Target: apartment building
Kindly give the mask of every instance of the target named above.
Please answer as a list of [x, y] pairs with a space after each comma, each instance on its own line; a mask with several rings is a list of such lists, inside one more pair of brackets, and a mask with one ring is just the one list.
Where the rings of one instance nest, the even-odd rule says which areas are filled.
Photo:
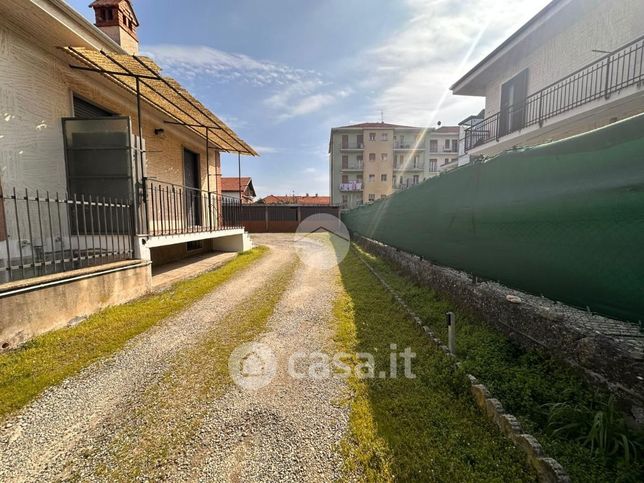
[[437, 128], [427, 128], [381, 123], [364, 123], [332, 128], [329, 145], [330, 184], [331, 204], [340, 206], [344, 209], [351, 209], [390, 195], [398, 190], [407, 188], [455, 167], [458, 163], [458, 146], [459, 126], [445, 126]]
[[490, 156], [515, 146], [529, 146], [560, 139], [601, 127], [644, 111], [644, 0], [554, 0], [482, 60], [451, 87], [454, 94], [485, 97], [485, 118], [464, 130], [464, 155]]

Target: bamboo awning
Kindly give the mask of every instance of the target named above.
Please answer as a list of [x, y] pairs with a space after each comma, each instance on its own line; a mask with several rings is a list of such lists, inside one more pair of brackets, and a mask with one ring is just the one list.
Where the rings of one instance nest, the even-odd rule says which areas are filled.
[[74, 67], [99, 73], [135, 95], [140, 94], [140, 98], [174, 120], [176, 124], [184, 125], [215, 145], [219, 150], [257, 156], [256, 151], [249, 145], [237, 136], [237, 134], [193, 96], [174, 79], [161, 75], [161, 68], [149, 57], [110, 53], [82, 47], [65, 47], [61, 49], [84, 65]]

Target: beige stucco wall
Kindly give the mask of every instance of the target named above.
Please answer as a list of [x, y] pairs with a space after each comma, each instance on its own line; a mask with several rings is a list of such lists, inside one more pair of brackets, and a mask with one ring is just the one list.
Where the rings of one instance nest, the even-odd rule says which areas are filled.
[[644, 34], [644, 0], [573, 0], [560, 11], [553, 15], [544, 26], [536, 31], [493, 64], [490, 68], [494, 70], [494, 80], [487, 85], [485, 93], [486, 97], [486, 116], [496, 113], [500, 110], [501, 85], [528, 67], [528, 96], [559, 80], [580, 68], [602, 57], [604, 54], [593, 52], [593, 49], [612, 51]]
[[[457, 165], [458, 152], [444, 149], [444, 139], [455, 140], [458, 140], [458, 133], [440, 133], [433, 130], [425, 130], [421, 128], [400, 128], [392, 129], [374, 128], [370, 129], [352, 128], [334, 128], [331, 133], [330, 159], [330, 190], [333, 204], [342, 204], [346, 196], [347, 208], [354, 208], [360, 203], [369, 203], [369, 194], [373, 194], [376, 200], [395, 192], [394, 181], [396, 185], [412, 183], [415, 175], [421, 182]], [[341, 192], [339, 188], [345, 175], [347, 182], [356, 181], [362, 176], [364, 190], [360, 192]], [[341, 150], [343, 135], [349, 135], [349, 146], [356, 146], [358, 135], [363, 135], [364, 150]], [[342, 156], [348, 156], [349, 167], [356, 165], [358, 155], [363, 157], [364, 170], [342, 170]], [[435, 153], [429, 153], [430, 139], [437, 140], [439, 150]], [[430, 172], [429, 159], [437, 159], [437, 172]], [[404, 145], [410, 145], [410, 149], [393, 149], [400, 144], [400, 136], [404, 136]], [[413, 169], [413, 159], [417, 155], [421, 169]], [[383, 142], [380, 137], [383, 132], [387, 132], [388, 140]], [[376, 133], [376, 141], [369, 141], [370, 132]], [[369, 161], [369, 153], [375, 153], [376, 161]], [[396, 157], [402, 165], [402, 169], [395, 168]], [[381, 153], [387, 153], [387, 161], [382, 161]], [[444, 167], [444, 159], [455, 161]], [[381, 174], [387, 174], [387, 181], [381, 181]], [[374, 182], [369, 181], [369, 174], [374, 174]]]
[[[143, 295], [151, 289], [151, 275], [149, 263], [137, 262], [119, 262], [111, 264], [48, 276], [2, 286], [2, 292], [0, 298], [0, 347], [4, 350], [13, 348], [39, 334], [64, 327], [72, 322], [109, 306], [124, 303]], [[31, 288], [29, 291], [14, 293], [13, 290]], [[73, 277], [87, 277], [77, 280], [69, 280]]]

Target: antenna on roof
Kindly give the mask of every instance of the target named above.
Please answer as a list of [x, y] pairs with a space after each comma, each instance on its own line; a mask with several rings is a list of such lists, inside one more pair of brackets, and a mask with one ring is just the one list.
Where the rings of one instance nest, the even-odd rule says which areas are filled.
[[384, 113], [381, 109], [381, 123], [385, 124], [384, 123]]

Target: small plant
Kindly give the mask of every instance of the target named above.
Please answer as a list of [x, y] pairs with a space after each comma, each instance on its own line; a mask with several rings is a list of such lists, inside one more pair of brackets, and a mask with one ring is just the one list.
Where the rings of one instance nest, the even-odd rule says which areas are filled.
[[546, 429], [551, 436], [571, 439], [575, 439], [590, 449], [591, 453], [600, 456], [617, 456], [622, 458], [627, 465], [638, 458], [638, 454], [644, 447], [641, 440], [641, 436], [629, 430], [620, 411], [616, 406], [615, 398], [612, 394], [606, 401], [596, 397], [591, 400], [589, 404], [580, 404], [562, 403], [548, 404], [548, 423]]

